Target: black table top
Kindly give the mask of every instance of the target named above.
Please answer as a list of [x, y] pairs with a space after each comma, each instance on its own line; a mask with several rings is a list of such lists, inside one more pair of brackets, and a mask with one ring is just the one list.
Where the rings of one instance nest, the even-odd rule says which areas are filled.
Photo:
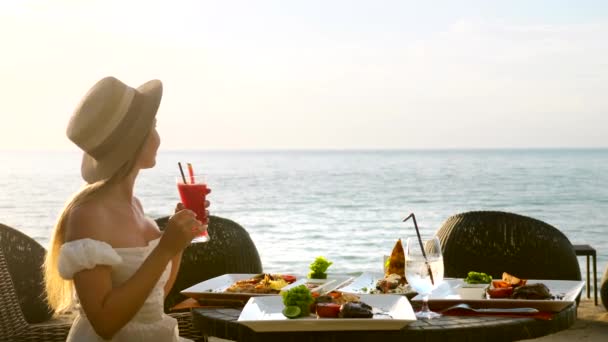
[[342, 331], [304, 332], [256, 332], [237, 322], [241, 310], [233, 308], [197, 308], [192, 310], [194, 326], [205, 335], [240, 341], [261, 341], [268, 342], [279, 341], [283, 342], [318, 341], [375, 341], [389, 339], [393, 341], [509, 341], [540, 337], [569, 328], [576, 319], [576, 305], [574, 304], [555, 314], [551, 320], [544, 320], [525, 317], [514, 318], [501, 316], [443, 316], [439, 318], [430, 320], [419, 320], [408, 325], [401, 330], [387, 331]]

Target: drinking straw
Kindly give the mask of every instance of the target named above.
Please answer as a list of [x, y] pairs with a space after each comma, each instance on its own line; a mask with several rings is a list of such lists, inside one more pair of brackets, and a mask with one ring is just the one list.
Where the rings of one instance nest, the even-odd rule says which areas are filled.
[[187, 163], [188, 170], [191, 183], [192, 184], [196, 183], [195, 182], [193, 169], [191, 163]]
[[431, 268], [427, 258], [426, 253], [424, 248], [419, 230], [416, 219], [414, 213], [412, 213], [404, 219], [403, 222], [407, 221], [410, 218], [412, 218], [414, 223], [415, 228], [417, 235], [418, 240], [421, 248], [422, 254], [424, 258], [430, 278], [432, 285], [434, 285], [434, 280]]
[[181, 163], [182, 162], [178, 162], [178, 166], [182, 177], [183, 181], [184, 184], [188, 184], [187, 183], [184, 172], [183, 173], [183, 169]]

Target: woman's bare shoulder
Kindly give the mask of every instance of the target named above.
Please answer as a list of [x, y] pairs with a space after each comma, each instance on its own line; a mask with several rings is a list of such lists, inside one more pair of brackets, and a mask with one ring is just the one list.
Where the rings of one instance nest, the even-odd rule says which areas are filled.
[[69, 241], [87, 238], [107, 242], [109, 242], [110, 235], [108, 229], [111, 224], [111, 217], [105, 207], [96, 201], [91, 201], [73, 208], [70, 211], [67, 219], [65, 241]]

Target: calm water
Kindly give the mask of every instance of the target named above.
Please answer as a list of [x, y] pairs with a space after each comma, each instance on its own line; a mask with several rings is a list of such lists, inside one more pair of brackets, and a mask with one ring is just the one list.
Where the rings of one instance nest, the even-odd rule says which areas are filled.
[[[608, 261], [608, 150], [591, 150], [351, 151], [259, 151], [253, 152], [161, 151], [155, 168], [141, 172], [136, 191], [150, 217], [169, 215], [178, 199], [175, 184], [178, 161], [193, 163], [197, 170], [208, 174], [213, 214], [233, 219], [246, 227], [256, 244], [266, 271], [305, 273], [315, 257], [322, 255], [333, 261], [330, 272], [347, 272], [382, 269], [382, 254], [389, 254], [397, 238], [405, 238], [414, 234], [412, 224], [400, 222], [405, 215], [414, 211], [424, 234], [433, 234], [450, 215], [471, 210], [498, 210], [516, 212], [546, 221], [562, 230], [572, 242], [591, 244], [598, 251], [598, 271], [603, 272]], [[79, 175], [80, 155], [75, 152], [5, 152], [0, 152], [0, 222], [16, 227], [37, 240], [46, 247], [53, 224], [66, 199], [82, 185]], [[584, 271], [584, 259], [580, 257], [581, 265]]]

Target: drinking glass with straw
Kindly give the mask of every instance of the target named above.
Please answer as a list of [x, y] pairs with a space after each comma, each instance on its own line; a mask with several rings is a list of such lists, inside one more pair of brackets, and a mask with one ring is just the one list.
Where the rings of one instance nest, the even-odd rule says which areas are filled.
[[[206, 195], [211, 192], [207, 185], [204, 175], [200, 174], [196, 175], [191, 164], [187, 162], [188, 178], [186, 178], [180, 161], [178, 165], [180, 171], [181, 177], [177, 177], [177, 186], [181, 201], [184, 207], [196, 213], [197, 220], [204, 222], [207, 220], [207, 214], [205, 205], [206, 201]], [[205, 231], [195, 237], [192, 241], [192, 243], [206, 242], [210, 240], [209, 234]]]
[[428, 300], [432, 290], [438, 286], [443, 281], [444, 269], [443, 260], [440, 243], [437, 237], [423, 238], [421, 237], [414, 214], [412, 213], [402, 221], [406, 222], [411, 217], [413, 220], [416, 232], [416, 238], [411, 237], [407, 239], [405, 251], [405, 272], [407, 281], [422, 297], [422, 309], [416, 313], [416, 318], [429, 319], [441, 316], [441, 314], [431, 311], [428, 306]]

